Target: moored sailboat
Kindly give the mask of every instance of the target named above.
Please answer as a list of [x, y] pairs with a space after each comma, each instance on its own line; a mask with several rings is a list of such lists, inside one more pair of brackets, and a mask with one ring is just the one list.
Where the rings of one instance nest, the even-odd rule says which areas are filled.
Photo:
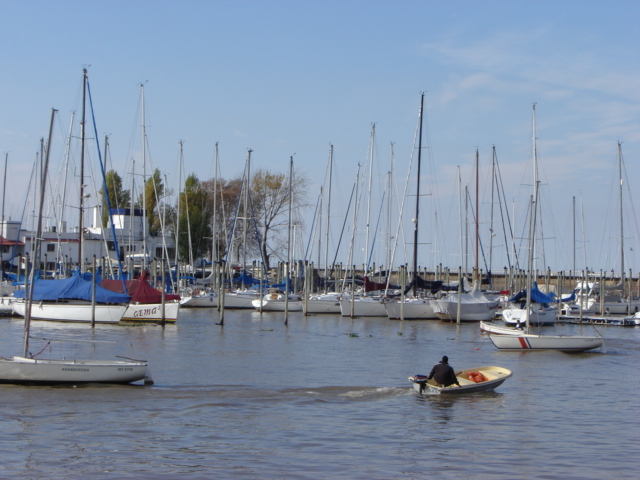
[[556, 350], [566, 352], [579, 352], [591, 350], [601, 347], [604, 339], [599, 335], [588, 336], [574, 335], [543, 335], [531, 333], [531, 317], [534, 288], [533, 275], [533, 260], [535, 248], [536, 228], [538, 204], [538, 188], [535, 125], [535, 104], [533, 110], [533, 123], [534, 127], [533, 144], [534, 171], [535, 173], [534, 190], [531, 203], [531, 217], [529, 241], [529, 251], [526, 296], [526, 302], [523, 309], [525, 324], [525, 330], [520, 334], [489, 333], [489, 339], [498, 349], [509, 350]]
[[[25, 314], [25, 320], [23, 342], [23, 353], [9, 358], [0, 357], [0, 383], [52, 384], [67, 383], [75, 384], [82, 383], [131, 383], [148, 379], [148, 362], [138, 360], [88, 360], [66, 359], [40, 359], [30, 353], [31, 307], [33, 303], [33, 280], [35, 276], [35, 269], [31, 269], [31, 281], [28, 287], [27, 306]], [[42, 221], [45, 190], [55, 110], [53, 109], [41, 183], [34, 258], [38, 258], [42, 233]], [[86, 69], [84, 71], [83, 98], [88, 89]], [[153, 383], [149, 378], [148, 383]]]

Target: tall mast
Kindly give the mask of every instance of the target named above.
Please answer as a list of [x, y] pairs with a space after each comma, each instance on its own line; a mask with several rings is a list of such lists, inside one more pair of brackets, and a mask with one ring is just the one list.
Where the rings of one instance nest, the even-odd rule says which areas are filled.
[[[4, 177], [3, 182], [2, 210], [2, 224], [0, 234], [4, 239], [7, 231], [5, 224], [5, 208], [6, 186], [7, 167], [8, 161], [8, 153], [5, 153]], [[1, 277], [0, 278], [4, 278], [4, 261], [0, 256], [0, 273]]]
[[[492, 256], [493, 246], [494, 228], [493, 224], [494, 210], [494, 194], [496, 186], [495, 184], [496, 176], [495, 165], [496, 167], [496, 152], [495, 145], [493, 145], [492, 150], [492, 178], [491, 197], [490, 220], [490, 229], [489, 252], [489, 272], [493, 271], [492, 270]], [[491, 282], [492, 285], [492, 279]]]
[[243, 273], [246, 266], [246, 253], [247, 249], [246, 247], [248, 230], [249, 208], [249, 199], [250, 177], [250, 168], [251, 154], [253, 150], [249, 149], [247, 158], [246, 167], [246, 173], [244, 189], [244, 214], [243, 237], [243, 246], [242, 257], [242, 265]]
[[479, 272], [479, 152], [477, 148], [476, 153], [476, 190], [475, 201], [476, 205], [475, 220], [475, 280], [476, 282], [480, 279]]
[[389, 183], [388, 192], [387, 217], [387, 243], [386, 247], [387, 255], [386, 259], [387, 273], [386, 277], [388, 285], [391, 273], [391, 256], [392, 258], [391, 243], [392, 238], [391, 233], [392, 215], [393, 183], [394, 161], [394, 143], [390, 142], [390, 169], [388, 173], [388, 185]]
[[144, 84], [141, 83], [141, 118], [142, 126], [141, 124], [142, 140], [142, 155], [143, 177], [142, 187], [143, 217], [143, 236], [143, 244], [142, 271], [146, 270], [147, 240], [147, 218], [146, 179], [146, 125], [145, 112], [144, 89]]
[[[178, 194], [177, 209], [176, 213], [175, 232], [175, 259], [176, 273], [179, 278], [179, 270], [178, 266], [179, 256], [179, 239], [180, 231], [179, 233], [180, 222], [181, 200], [180, 191], [182, 187], [182, 174], [181, 155], [179, 158], [179, 165]], [[133, 206], [133, 195], [132, 197], [132, 208]]]
[[215, 144], [214, 171], [213, 203], [212, 233], [212, 253], [211, 257], [212, 267], [213, 271], [215, 271], [215, 263], [218, 259], [216, 244], [217, 234], [217, 227], [216, 223], [217, 215], [217, 194], [218, 178], [219, 162], [218, 141]]
[[419, 131], [418, 152], [416, 190], [416, 199], [415, 218], [413, 219], [414, 227], [414, 241], [413, 264], [413, 291], [414, 297], [417, 293], [417, 279], [418, 275], [417, 270], [417, 258], [418, 236], [419, 213], [420, 193], [421, 158], [422, 146], [423, 105], [424, 99], [424, 93], [422, 93], [419, 114]]
[[46, 186], [46, 180], [51, 149], [52, 133], [56, 110], [52, 108], [49, 133], [41, 176], [41, 180], [39, 206], [33, 261], [33, 266], [31, 269], [27, 289], [27, 303], [25, 315], [23, 348], [23, 357], [29, 357], [29, 343], [31, 315], [31, 308], [33, 301], [33, 295], [35, 275], [35, 271], [40, 258], [40, 247], [42, 235], [42, 221], [44, 205], [44, 198]]
[[536, 136], [536, 126], [535, 103], [533, 105], [533, 163], [534, 179], [533, 192], [530, 203], [531, 207], [529, 249], [527, 280], [526, 313], [526, 331], [529, 332], [530, 325], [531, 303], [531, 296], [533, 284], [533, 278], [534, 262], [536, 239], [536, 229], [538, 206], [538, 170], [537, 159]]
[[[620, 218], [620, 247], [621, 269], [621, 279], [623, 294], [625, 287], [625, 273], [624, 250], [623, 216], [623, 186], [622, 163], [622, 159], [621, 142], [618, 142], [618, 160], [619, 182], [619, 198], [620, 206], [619, 210]], [[601, 286], [601, 294], [604, 294], [604, 292]]]
[[[64, 230], [62, 228], [65, 216], [64, 211], [66, 204], [67, 178], [68, 168], [70, 153], [73, 129], [73, 125], [75, 116], [75, 112], [72, 112], [70, 122], [65, 155], [65, 169], [62, 193], [62, 197], [60, 207], [58, 231], [61, 232]], [[62, 249], [58, 247], [58, 252], [62, 252]], [[57, 238], [60, 238], [59, 234]]]
[[285, 274], [285, 325], [288, 325], [288, 306], [290, 289], [291, 287], [290, 282], [292, 277], [291, 273], [292, 269], [292, 257], [291, 253], [292, 233], [292, 197], [293, 169], [293, 155], [290, 159], [289, 186], [289, 195], [288, 230], [287, 253], [287, 266]]
[[[536, 209], [536, 213], [537, 215], [538, 201], [538, 167], [537, 156], [536, 119], [536, 105], [534, 102], [533, 107], [532, 132], [533, 156], [533, 173], [534, 177], [533, 188], [533, 204]], [[535, 258], [535, 249], [532, 253], [532, 257]], [[531, 268], [533, 268], [535, 264], [533, 259]], [[535, 247], [535, 242], [533, 242], [533, 247]]]
[[327, 286], [329, 275], [329, 265], [328, 258], [329, 238], [330, 214], [331, 201], [332, 181], [333, 148], [333, 145], [330, 145], [329, 162], [328, 186], [327, 203], [326, 218], [325, 241], [325, 293], [327, 293]]
[[83, 218], [84, 196], [84, 167], [85, 145], [85, 118], [86, 98], [87, 76], [87, 70], [86, 67], [83, 71], [83, 85], [82, 108], [81, 139], [80, 173], [80, 193], [79, 216], [79, 239], [78, 262], [82, 272], [84, 263], [83, 258], [83, 245], [84, 237], [83, 233], [84, 227]]
[[373, 167], [374, 150], [375, 132], [375, 123], [372, 124], [370, 147], [370, 153], [369, 176], [368, 196], [367, 213], [366, 228], [365, 251], [365, 262], [366, 260], [364, 276], [368, 274], [369, 264], [369, 244], [370, 228], [371, 206], [371, 191], [372, 187]]

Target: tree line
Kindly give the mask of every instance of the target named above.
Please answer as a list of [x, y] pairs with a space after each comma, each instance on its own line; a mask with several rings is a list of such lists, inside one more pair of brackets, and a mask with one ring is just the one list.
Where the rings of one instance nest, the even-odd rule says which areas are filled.
[[288, 175], [261, 169], [252, 174], [248, 189], [244, 178], [199, 180], [196, 174], [190, 174], [185, 180], [176, 199], [172, 203], [173, 192], [164, 184], [163, 176], [158, 168], [146, 179], [141, 193], [134, 199], [131, 191], [124, 188], [122, 178], [114, 169], [106, 173], [106, 182], [109, 204], [103, 188], [100, 192], [102, 200], [103, 226], [108, 224], [108, 204], [112, 209], [121, 208], [144, 209], [148, 235], [160, 235], [164, 232], [174, 238], [180, 261], [191, 263], [198, 259], [205, 258], [214, 261], [224, 260], [228, 262], [252, 259], [262, 259], [269, 270], [273, 261], [286, 260], [288, 236], [288, 220], [290, 192], [294, 209], [305, 206], [308, 180], [302, 175], [296, 175], [290, 185]]

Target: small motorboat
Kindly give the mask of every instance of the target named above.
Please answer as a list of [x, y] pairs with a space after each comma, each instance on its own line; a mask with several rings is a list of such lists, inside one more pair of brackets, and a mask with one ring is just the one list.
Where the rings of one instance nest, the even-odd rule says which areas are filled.
[[434, 379], [429, 380], [426, 375], [417, 375], [408, 377], [416, 391], [423, 394], [461, 394], [492, 390], [499, 386], [507, 379], [512, 376], [512, 371], [503, 367], [495, 366], [484, 366], [460, 370], [455, 373], [460, 386], [454, 384], [446, 387], [438, 384]]

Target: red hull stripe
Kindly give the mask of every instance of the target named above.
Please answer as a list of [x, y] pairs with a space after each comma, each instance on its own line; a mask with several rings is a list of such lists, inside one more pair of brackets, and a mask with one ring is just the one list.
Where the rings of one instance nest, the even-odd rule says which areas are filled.
[[519, 341], [523, 349], [527, 349], [531, 347], [530, 346], [527, 341], [525, 337], [519, 337]]

